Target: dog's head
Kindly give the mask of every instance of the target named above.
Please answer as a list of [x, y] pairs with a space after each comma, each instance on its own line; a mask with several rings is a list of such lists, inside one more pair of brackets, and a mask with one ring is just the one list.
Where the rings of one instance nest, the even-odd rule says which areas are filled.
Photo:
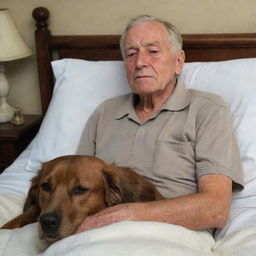
[[147, 201], [155, 199], [155, 191], [154, 187], [128, 168], [121, 168], [114, 165], [108, 165], [96, 157], [88, 156], [63, 156], [45, 163], [43, 165], [37, 176], [32, 179], [32, 184], [23, 210], [25, 210], [32, 205], [36, 205], [39, 213], [39, 222], [41, 237], [51, 242], [61, 239], [75, 233], [78, 227], [86, 217], [93, 214], [106, 207], [124, 202], [143, 201]]

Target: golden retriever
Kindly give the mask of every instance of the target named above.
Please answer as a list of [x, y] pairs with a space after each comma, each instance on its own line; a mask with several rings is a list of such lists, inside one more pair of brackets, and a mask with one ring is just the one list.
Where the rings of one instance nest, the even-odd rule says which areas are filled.
[[32, 183], [26, 200], [24, 206], [23, 213], [14, 219], [5, 224], [2, 228], [11, 229], [19, 227], [38, 221], [39, 223], [41, 237], [50, 242], [53, 242], [73, 234], [84, 219], [88, 216], [96, 213], [102, 209], [122, 203], [151, 201], [164, 198], [162, 196], [151, 183], [141, 176], [136, 173], [130, 168], [107, 164], [98, 158], [93, 156], [73, 156], [67, 156], [59, 157], [43, 164], [42, 168], [36, 176], [32, 179]]

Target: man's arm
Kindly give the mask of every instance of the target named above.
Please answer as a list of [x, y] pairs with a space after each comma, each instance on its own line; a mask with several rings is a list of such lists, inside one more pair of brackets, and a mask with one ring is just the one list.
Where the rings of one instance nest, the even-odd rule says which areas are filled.
[[78, 232], [100, 227], [123, 220], [142, 221], [155, 221], [164, 222], [172, 224], [180, 225], [193, 230], [202, 230], [210, 228], [222, 228], [225, 224], [228, 218], [232, 195], [232, 180], [226, 176], [213, 174], [200, 177], [198, 181], [198, 193], [171, 199], [142, 203], [134, 203], [122, 204], [107, 208], [92, 216], [86, 218], [77, 231]]

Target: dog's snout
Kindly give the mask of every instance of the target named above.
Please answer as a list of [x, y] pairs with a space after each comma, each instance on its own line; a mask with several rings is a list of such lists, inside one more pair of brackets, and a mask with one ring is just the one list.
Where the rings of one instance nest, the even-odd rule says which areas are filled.
[[54, 232], [58, 231], [59, 228], [61, 223], [61, 217], [54, 213], [49, 213], [42, 215], [39, 220], [41, 226], [44, 231], [49, 232]]

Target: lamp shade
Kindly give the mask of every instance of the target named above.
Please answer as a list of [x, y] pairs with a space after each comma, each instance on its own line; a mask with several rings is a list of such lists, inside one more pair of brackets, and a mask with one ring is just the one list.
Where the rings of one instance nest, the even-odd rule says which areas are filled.
[[32, 54], [32, 52], [26, 45], [22, 39], [12, 19], [8, 9], [0, 9], [0, 62], [7, 61], [9, 61], [26, 57]]

